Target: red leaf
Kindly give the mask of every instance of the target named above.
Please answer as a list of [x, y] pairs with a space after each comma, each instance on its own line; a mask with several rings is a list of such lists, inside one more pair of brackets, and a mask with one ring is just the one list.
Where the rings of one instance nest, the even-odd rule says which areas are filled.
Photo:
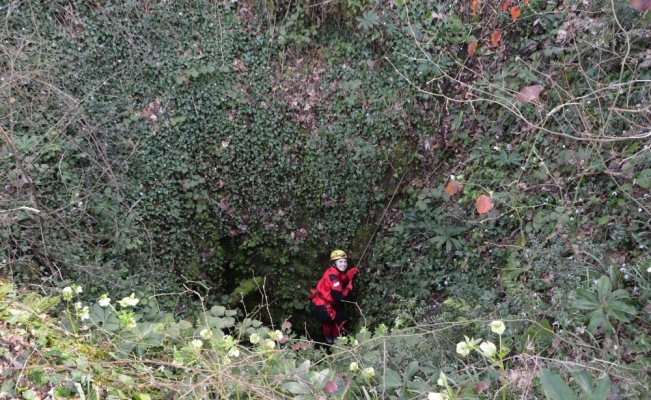
[[512, 6], [510, 10], [511, 16], [514, 22], [518, 19], [521, 13], [521, 11], [519, 7], [518, 6], [514, 6], [513, 8]]
[[445, 191], [446, 195], [451, 196], [457, 193], [462, 189], [462, 185], [458, 182], [453, 180], [449, 180], [451, 181], [447, 184]]
[[472, 5], [471, 3], [471, 8], [473, 15], [477, 15], [476, 14], [479, 4], [479, 0], [473, 0]]
[[529, 4], [529, 0], [523, 0], [523, 4], [522, 2], [523, 5], [528, 5]]
[[300, 348], [303, 350], [308, 350], [310, 347], [310, 343], [302, 343], [301, 345], [300, 343]]
[[482, 194], [477, 198], [476, 203], [476, 208], [479, 214], [484, 214], [488, 212], [492, 209], [493, 209], [494, 205], [491, 199], [487, 196]]
[[651, 0], [631, 0], [631, 2], [630, 6], [635, 9], [640, 11], [644, 11], [651, 10]]
[[502, 32], [498, 30], [498, 31], [493, 32], [491, 35], [491, 41], [493, 45], [493, 46], [497, 47], [498, 46], [501, 39]]
[[287, 321], [286, 320], [283, 324], [283, 328], [288, 329], [290, 329], [292, 326], [291, 322]]
[[301, 348], [301, 344], [297, 343], [293, 344], [292, 344], [291, 348], [293, 349], [291, 350], [297, 351]]
[[503, 12], [506, 12], [508, 9], [511, 3], [511, 0], [505, 0], [502, 6]]
[[283, 344], [289, 341], [289, 337], [287, 335], [283, 334], [283, 336], [279, 342], [279, 343]]
[[333, 393], [337, 391], [338, 389], [337, 385], [335, 381], [328, 381], [325, 386], [324, 391], [327, 393]]
[[473, 390], [475, 394], [477, 394], [486, 390], [489, 389], [490, 385], [490, 382], [488, 381], [480, 381], [475, 384], [474, 390]]
[[472, 41], [468, 46], [468, 52], [471, 57], [474, 56], [475, 51], [478, 43], [478, 41]]
[[539, 95], [545, 89], [540, 85], [534, 85], [528, 86], [523, 88], [516, 96], [516, 100], [524, 103], [529, 102], [533, 100], [537, 100]]

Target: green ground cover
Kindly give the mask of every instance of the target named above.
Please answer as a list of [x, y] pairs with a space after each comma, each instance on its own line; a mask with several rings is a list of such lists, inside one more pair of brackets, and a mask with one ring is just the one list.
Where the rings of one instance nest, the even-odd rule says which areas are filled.
[[[0, 233], [3, 287], [4, 392], [29, 399], [55, 387], [59, 397], [257, 397], [271, 388], [270, 397], [314, 396], [424, 398], [430, 396], [536, 398], [646, 398], [649, 342], [649, 162], [651, 53], [645, 2], [446, 2], [442, 3], [341, 1], [313, 3], [31, 1], [10, 1], [3, 9], [0, 70], [1, 175], [4, 181]], [[345, 248], [361, 261], [362, 271], [348, 309], [355, 317], [350, 338], [330, 357], [310, 341], [320, 334], [305, 307], [309, 289], [320, 276], [332, 248]], [[138, 305], [106, 308], [97, 301], [104, 292], [113, 298], [138, 297]], [[74, 283], [84, 288], [75, 300], [59, 302], [62, 288]], [[498, 335], [487, 324], [494, 320], [505, 320], [506, 330]], [[154, 360], [125, 367], [119, 359]], [[32, 374], [16, 374], [27, 363]]]

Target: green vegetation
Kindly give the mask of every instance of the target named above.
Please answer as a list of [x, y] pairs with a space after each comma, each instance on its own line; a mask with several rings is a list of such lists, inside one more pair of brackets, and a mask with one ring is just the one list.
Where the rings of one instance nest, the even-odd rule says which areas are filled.
[[[18, 398], [43, 398], [50, 389], [55, 398], [256, 398], [260, 397], [341, 398], [638, 398], [648, 398], [651, 259], [648, 255], [651, 175], [651, 63], [648, 2], [572, 1], [441, 2], [380, 1], [285, 2], [12, 0], [0, 7], [0, 126], [1, 130], [0, 291], [0, 394]], [[334, 248], [347, 249], [362, 265], [347, 312], [354, 315], [351, 333], [328, 352], [319, 346], [319, 324], [310, 318], [306, 300]]]

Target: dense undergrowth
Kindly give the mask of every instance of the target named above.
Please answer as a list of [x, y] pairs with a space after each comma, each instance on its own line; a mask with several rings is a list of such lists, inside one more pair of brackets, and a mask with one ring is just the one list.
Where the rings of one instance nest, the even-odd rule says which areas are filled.
[[[435, 4], [396, 1], [392, 3], [345, 1], [319, 3], [161, 2], [13, 1], [3, 7], [0, 100], [3, 192], [0, 237], [2, 292], [3, 388], [0, 392], [31, 399], [52, 388], [59, 397], [127, 398], [214, 397], [412, 397], [543, 398], [604, 398], [646, 398], [649, 357], [649, 214], [651, 110], [651, 59], [648, 17], [621, 2], [447, 2]], [[306, 310], [307, 289], [316, 282], [332, 248], [345, 248], [361, 261], [362, 271], [349, 307], [356, 336], [329, 355], [312, 341], [320, 333]], [[99, 299], [104, 292], [115, 298], [138, 297], [137, 306], [103, 307]], [[60, 289], [74, 282], [84, 288], [74, 300], [59, 302]], [[479, 195], [489, 195], [493, 210], [476, 212]], [[506, 330], [498, 336], [486, 325], [493, 320], [506, 320]]]

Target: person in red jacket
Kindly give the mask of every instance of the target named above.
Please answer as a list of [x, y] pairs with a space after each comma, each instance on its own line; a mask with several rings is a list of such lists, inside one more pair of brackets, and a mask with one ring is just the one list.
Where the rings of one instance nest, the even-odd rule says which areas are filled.
[[313, 292], [310, 303], [310, 310], [314, 318], [321, 323], [327, 344], [333, 344], [335, 338], [339, 337], [348, 318], [344, 312], [337, 306], [350, 294], [353, 289], [353, 278], [358, 271], [358, 267], [354, 267], [348, 270], [348, 262], [346, 253], [341, 250], [334, 250], [330, 257], [331, 263], [318, 283], [316, 288]]

